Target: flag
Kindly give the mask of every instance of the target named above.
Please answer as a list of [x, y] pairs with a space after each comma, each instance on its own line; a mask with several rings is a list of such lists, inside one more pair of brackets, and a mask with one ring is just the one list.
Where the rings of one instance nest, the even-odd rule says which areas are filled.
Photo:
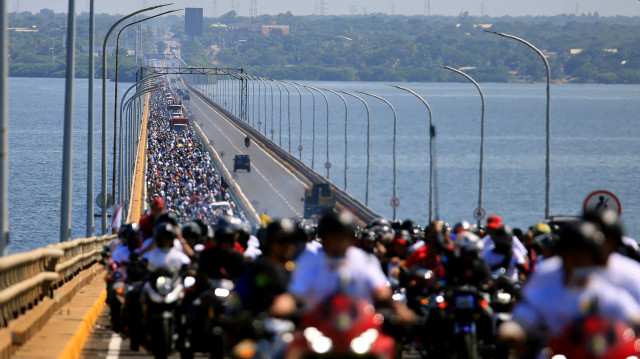
[[261, 216], [262, 226], [264, 228], [266, 228], [269, 224], [273, 222], [273, 219], [266, 214], [264, 213], [263, 213], [259, 216]]
[[114, 232], [118, 233], [122, 223], [122, 207], [121, 205], [117, 205], [114, 207], [114, 211], [112, 217], [112, 221], [111, 226]]

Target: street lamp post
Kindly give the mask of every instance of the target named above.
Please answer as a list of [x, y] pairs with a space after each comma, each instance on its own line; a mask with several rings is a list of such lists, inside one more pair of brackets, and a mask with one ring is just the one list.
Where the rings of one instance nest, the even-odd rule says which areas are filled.
[[94, 155], [94, 73], [94, 26], [95, 22], [94, 9], [94, 0], [90, 0], [89, 25], [89, 51], [88, 96], [88, 124], [87, 128], [88, 132], [87, 141], [87, 185], [86, 208], [86, 237], [89, 238], [94, 235]]
[[355, 98], [361, 101], [365, 106], [367, 113], [367, 159], [366, 180], [365, 203], [368, 207], [369, 201], [369, 189], [370, 167], [370, 112], [368, 104], [360, 97], [354, 94], [344, 91], [339, 91], [339, 92], [346, 94]]
[[434, 219], [433, 215], [434, 211], [434, 173], [435, 169], [434, 164], [434, 159], [433, 140], [435, 136], [435, 127], [432, 120], [432, 112], [429, 104], [419, 95], [413, 91], [407, 88], [395, 85], [391, 85], [394, 87], [408, 92], [412, 94], [422, 101], [426, 107], [428, 111], [429, 117], [429, 129], [430, 137], [429, 135], [430, 163], [429, 188], [429, 223], [431, 223]]
[[325, 101], [326, 105], [326, 158], [325, 167], [327, 171], [327, 179], [330, 180], [330, 172], [331, 164], [330, 159], [329, 142], [330, 144], [329, 137], [329, 103], [327, 98], [325, 94], [320, 90], [314, 87], [306, 85], [305, 87], [316, 91], [320, 93], [323, 97]]
[[[273, 141], [273, 137], [274, 129], [273, 131], [274, 111], [274, 105], [273, 98], [274, 98], [272, 82], [267, 79], [263, 79], [269, 84], [271, 95], [271, 128], [270, 132], [271, 136], [271, 140]], [[267, 132], [266, 107], [265, 106], [265, 136]], [[266, 101], [266, 90], [265, 92], [265, 103]]]
[[315, 95], [313, 91], [308, 87], [297, 83], [297, 85], [301, 86], [308, 90], [311, 94], [313, 103], [312, 108], [312, 158], [311, 163], [312, 167], [315, 171], [315, 142], [316, 122], [316, 118], [315, 114], [316, 106]]
[[302, 94], [298, 86], [294, 83], [287, 81], [282, 81], [291, 85], [296, 89], [299, 94], [299, 145], [298, 149], [299, 153], [299, 159], [302, 160], [301, 157], [302, 152], [303, 148], [302, 143], [302, 129], [303, 125], [302, 120]]
[[103, 40], [102, 59], [102, 178], [102, 191], [101, 195], [102, 199], [102, 233], [103, 235], [107, 233], [107, 147], [107, 108], [106, 84], [107, 72], [107, 63], [106, 58], [108, 38], [112, 32], [120, 23], [136, 14], [161, 7], [172, 5], [173, 4], [163, 4], [142, 9], [131, 13], [121, 18], [113, 24], [107, 32]]
[[334, 94], [341, 98], [345, 106], [345, 156], [344, 163], [345, 161], [344, 168], [344, 191], [347, 191], [347, 181], [348, 159], [348, 145], [347, 141], [348, 137], [348, 105], [344, 97], [337, 92], [329, 89], [324, 88], [322, 89], [328, 91]]
[[287, 92], [287, 98], [288, 110], [287, 114], [288, 118], [288, 151], [290, 155], [291, 153], [291, 121], [290, 100], [290, 92], [288, 88], [283, 82], [277, 80], [273, 80], [277, 83], [281, 83]]
[[526, 45], [535, 51], [540, 56], [544, 63], [547, 75], [546, 82], [546, 149], [546, 184], [545, 218], [550, 218], [550, 190], [551, 186], [550, 179], [550, 116], [550, 67], [547, 59], [542, 52], [530, 43], [518, 37], [494, 31], [484, 30], [486, 32], [498, 35], [504, 37], [516, 40]]
[[[442, 66], [442, 68], [455, 72], [463, 76], [473, 83], [476, 87], [480, 95], [482, 101], [481, 122], [481, 140], [480, 157], [479, 180], [479, 189], [478, 208], [483, 208], [483, 173], [484, 151], [485, 115], [485, 102], [483, 93], [480, 87], [477, 82], [465, 73], [457, 69], [453, 68], [449, 66]], [[478, 226], [481, 226], [481, 221], [478, 219]]]
[[119, 41], [122, 31], [128, 27], [148, 20], [174, 12], [180, 11], [183, 9], [172, 10], [163, 12], [143, 19], [132, 22], [122, 27], [119, 31], [117, 36], [116, 45], [116, 54], [115, 77], [114, 110], [114, 142], [113, 153], [114, 157], [113, 166], [113, 173], [112, 188], [114, 199], [115, 197], [115, 193], [116, 183], [115, 179], [116, 173], [116, 163], [115, 159], [117, 150], [117, 125], [118, 111], [117, 113], [118, 105], [117, 107], [118, 101], [117, 97], [118, 95], [118, 78], [119, 70], [118, 66], [119, 62]]
[[66, 72], [65, 91], [64, 125], [63, 146], [62, 187], [60, 234], [60, 242], [69, 241], [71, 236], [71, 201], [72, 179], [73, 126], [74, 98], [75, 58], [75, 46], [76, 36], [75, 23], [76, 19], [75, 10], [75, 0], [69, 0], [68, 5], [67, 36]]
[[395, 109], [391, 103], [385, 99], [379, 96], [372, 94], [360, 91], [356, 91], [356, 92], [376, 98], [383, 101], [389, 106], [393, 113], [394, 117], [393, 147], [393, 196], [390, 202], [393, 209], [393, 220], [395, 221], [397, 217], [397, 208], [399, 205], [399, 200], [397, 196], [397, 181], [396, 158], [396, 147], [397, 125], [397, 117]]
[[7, 6], [7, 1], [0, 1], [0, 256], [6, 256], [8, 252], [9, 238], [8, 203], [9, 195], [8, 191], [9, 173], [9, 148], [8, 144], [9, 136], [8, 128], [9, 124], [8, 109], [8, 59], [9, 57], [7, 27], [8, 29]]

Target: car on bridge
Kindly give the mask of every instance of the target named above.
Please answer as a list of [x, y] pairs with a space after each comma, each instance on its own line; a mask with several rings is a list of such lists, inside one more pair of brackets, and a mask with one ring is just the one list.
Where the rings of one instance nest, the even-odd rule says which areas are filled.
[[248, 171], [246, 172], [251, 172], [250, 161], [249, 155], [245, 154], [241, 154], [239, 155], [235, 155], [234, 160], [234, 170], [232, 171], [236, 172], [239, 169], [244, 169]]

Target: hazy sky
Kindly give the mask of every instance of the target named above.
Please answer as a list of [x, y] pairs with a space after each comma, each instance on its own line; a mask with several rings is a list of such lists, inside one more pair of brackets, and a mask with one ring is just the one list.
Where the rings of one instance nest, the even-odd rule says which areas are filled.
[[[430, 3], [430, 15], [438, 15], [455, 16], [466, 10], [473, 16], [485, 15], [494, 16], [509, 16], [540, 15], [547, 16], [561, 14], [577, 14], [597, 12], [602, 16], [624, 15], [629, 16], [640, 16], [640, 1], [636, 0], [256, 0], [258, 14], [275, 14], [290, 11], [295, 15], [320, 14], [321, 2], [325, 3], [325, 14], [336, 14], [345, 15], [349, 14], [380, 13], [410, 15], [423, 15], [428, 13], [427, 4]], [[205, 17], [218, 16], [231, 10], [233, 5], [238, 14], [244, 16], [249, 16], [250, 0], [173, 0], [173, 7], [203, 7]], [[148, 6], [171, 2], [171, 0], [160, 1], [154, 0], [95, 0], [96, 13], [125, 14]], [[64, 0], [7, 0], [9, 12], [20, 11], [29, 11], [36, 12], [43, 8], [51, 9], [57, 12], [67, 12], [68, 2]], [[84, 12], [89, 10], [89, 0], [76, 0], [76, 12]]]

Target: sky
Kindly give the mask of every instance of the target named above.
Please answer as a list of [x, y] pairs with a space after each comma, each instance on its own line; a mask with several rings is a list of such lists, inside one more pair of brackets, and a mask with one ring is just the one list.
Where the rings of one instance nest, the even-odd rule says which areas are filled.
[[[95, 13], [126, 14], [148, 6], [174, 2], [173, 7], [203, 7], [204, 17], [219, 16], [233, 9], [241, 16], [250, 16], [250, 2], [256, 2], [257, 14], [276, 14], [290, 11], [295, 15], [305, 15], [320, 14], [323, 2], [326, 15], [341, 15], [383, 13], [401, 15], [433, 15], [456, 16], [467, 10], [471, 16], [487, 15], [492, 16], [551, 16], [561, 14], [586, 14], [598, 12], [600, 16], [640, 16], [640, 0], [634, 0], [163, 0], [95, 0]], [[68, 0], [7, 0], [7, 8], [8, 12], [23, 11], [37, 12], [44, 8], [66, 13], [68, 8]], [[76, 12], [89, 12], [89, 0], [76, 0]]]

